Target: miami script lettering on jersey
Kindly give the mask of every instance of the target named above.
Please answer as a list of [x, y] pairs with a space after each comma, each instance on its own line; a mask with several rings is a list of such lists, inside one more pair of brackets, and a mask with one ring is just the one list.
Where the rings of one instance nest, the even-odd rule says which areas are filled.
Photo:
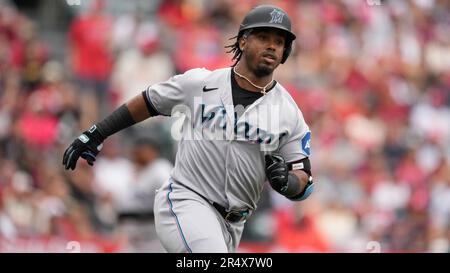
[[269, 105], [262, 105], [255, 109], [245, 109], [241, 106], [234, 107], [233, 105], [207, 105], [199, 98], [194, 101], [194, 112], [192, 115], [190, 107], [179, 105], [172, 111], [172, 117], [184, 117], [177, 121], [174, 128], [172, 128], [172, 135], [176, 139], [193, 140], [208, 139], [206, 140], [246, 141], [258, 144], [267, 144], [273, 145], [278, 144], [279, 141], [287, 132], [281, 132], [279, 124], [279, 110], [277, 106]]

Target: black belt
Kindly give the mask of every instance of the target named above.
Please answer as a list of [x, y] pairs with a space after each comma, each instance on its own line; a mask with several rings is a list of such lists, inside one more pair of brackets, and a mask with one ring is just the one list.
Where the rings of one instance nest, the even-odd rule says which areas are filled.
[[228, 211], [223, 207], [217, 203], [213, 202], [211, 203], [222, 216], [226, 221], [234, 223], [235, 222], [243, 221], [244, 220], [248, 217], [249, 213], [249, 211], [248, 209], [244, 210], [232, 210]]
[[196, 191], [185, 185], [181, 183], [179, 183], [179, 184], [195, 193], [207, 201], [215, 207], [217, 211], [221, 214], [224, 219], [229, 222], [237, 222], [245, 220], [249, 215], [249, 209], [243, 210], [234, 210], [228, 211], [223, 207], [217, 203], [212, 201], [211, 201]]

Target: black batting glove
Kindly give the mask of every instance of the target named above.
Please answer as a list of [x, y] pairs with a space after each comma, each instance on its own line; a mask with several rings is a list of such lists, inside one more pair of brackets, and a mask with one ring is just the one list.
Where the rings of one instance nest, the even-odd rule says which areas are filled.
[[281, 155], [275, 154], [265, 155], [266, 173], [267, 178], [272, 188], [276, 191], [283, 195], [285, 195], [288, 189], [289, 177], [289, 172], [288, 167], [284, 159]]
[[90, 129], [84, 132], [76, 139], [72, 143], [65, 151], [63, 157], [63, 164], [66, 169], [70, 169], [74, 170], [76, 166], [78, 160], [80, 156], [88, 162], [88, 164], [92, 166], [98, 153], [99, 153], [103, 145], [102, 144], [105, 138], [98, 132], [96, 125], [93, 125]]

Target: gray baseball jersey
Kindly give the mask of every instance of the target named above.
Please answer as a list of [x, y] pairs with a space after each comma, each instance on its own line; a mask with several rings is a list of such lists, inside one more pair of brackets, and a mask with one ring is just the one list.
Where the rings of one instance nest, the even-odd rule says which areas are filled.
[[[182, 125], [180, 130], [173, 128], [171, 135], [180, 141], [175, 166], [171, 174], [171, 179], [161, 189], [160, 203], [155, 202], [155, 216], [160, 225], [160, 237], [174, 236], [168, 229], [169, 224], [158, 218], [158, 210], [164, 206], [173, 208], [177, 207], [173, 200], [169, 200], [170, 194], [182, 186], [194, 191], [205, 199], [215, 202], [230, 210], [247, 208], [251, 211], [255, 210], [266, 179], [264, 153], [279, 152], [287, 162], [294, 162], [310, 155], [310, 132], [301, 112], [288, 92], [278, 83], [266, 94], [244, 109], [234, 108], [231, 87], [231, 68], [224, 68], [213, 71], [202, 69], [194, 69], [173, 77], [165, 82], [150, 86], [145, 93], [153, 108], [163, 115], [180, 117], [179, 121]], [[238, 233], [232, 234], [233, 238], [227, 246], [228, 250], [234, 250], [242, 232], [243, 224]], [[182, 251], [182, 247], [192, 250], [192, 245], [187, 248], [189, 238], [183, 238], [185, 244], [174, 247], [165, 245], [168, 251]], [[176, 218], [179, 232], [182, 226], [181, 219], [187, 218], [179, 215]], [[176, 212], [171, 211], [165, 217], [175, 216]], [[164, 215], [159, 211], [159, 218]], [[216, 251], [223, 251], [222, 247]], [[185, 224], [184, 229], [189, 229]]]

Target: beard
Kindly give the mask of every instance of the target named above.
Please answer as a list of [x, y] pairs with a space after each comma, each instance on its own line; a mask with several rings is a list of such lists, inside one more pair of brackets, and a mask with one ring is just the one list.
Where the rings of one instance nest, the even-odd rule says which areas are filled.
[[278, 65], [277, 63], [274, 67], [273, 67], [262, 62], [259, 62], [255, 63], [257, 59], [257, 58], [256, 54], [245, 54], [245, 60], [247, 64], [250, 64], [250, 68], [255, 76], [258, 77], [263, 77], [271, 75], [275, 69]]
[[264, 66], [258, 65], [257, 66], [257, 67], [253, 72], [255, 76], [260, 77], [264, 77], [272, 74], [274, 70], [274, 69], [271, 68], [267, 66], [263, 65]]

